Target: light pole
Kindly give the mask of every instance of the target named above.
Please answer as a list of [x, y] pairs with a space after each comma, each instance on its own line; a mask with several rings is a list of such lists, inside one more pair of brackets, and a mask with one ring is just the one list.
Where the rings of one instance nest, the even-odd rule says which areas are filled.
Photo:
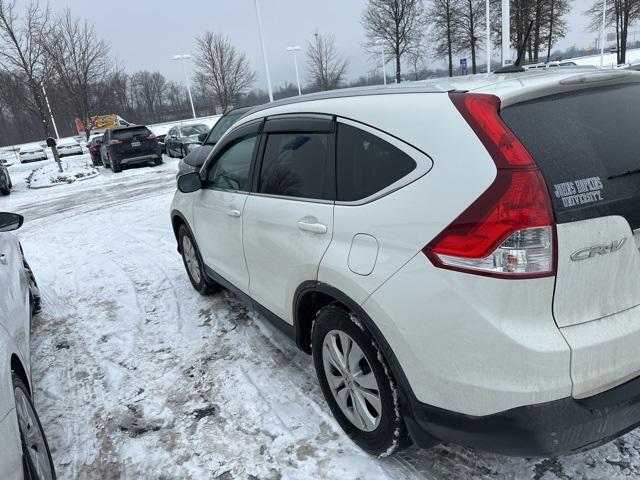
[[382, 68], [382, 72], [383, 80], [385, 86], [387, 85], [386, 74], [386, 65], [384, 51], [384, 41], [382, 40], [377, 40], [375, 44], [380, 45], [381, 49]]
[[601, 45], [600, 67], [601, 69], [603, 68], [604, 60], [604, 49], [605, 37], [606, 15], [606, 0], [603, 0], [603, 7], [602, 22], [601, 37], [600, 41]]
[[45, 87], [43, 82], [42, 84], [41, 84], [44, 97], [50, 116], [54, 130], [56, 135], [56, 139], [59, 139], [59, 136], [57, 128], [55, 121], [46, 92]]
[[259, 1], [255, 0], [255, 6], [258, 24], [259, 33], [261, 44], [266, 75], [269, 96], [270, 102], [274, 102], [268, 62], [265, 45], [262, 26], [262, 22], [260, 10], [259, 5]]
[[510, 47], [510, 4], [509, 0], [502, 0], [502, 66], [505, 66], [509, 64], [513, 63], [511, 58]]
[[486, 47], [487, 61], [486, 59], [487, 65], [487, 73], [491, 73], [491, 49], [490, 26], [490, 0], [486, 0], [485, 11], [486, 9]]
[[172, 60], [181, 60], [187, 86], [188, 94], [191, 106], [193, 117], [195, 119], [197, 118], [192, 97], [191, 89], [190, 88], [190, 84], [186, 69], [185, 60], [189, 60], [193, 57], [189, 54], [183, 54], [181, 55], [174, 55]]
[[301, 89], [299, 75], [297, 60], [297, 52], [302, 48], [299, 46], [290, 46], [286, 48], [286, 51], [294, 53], [293, 54], [295, 71], [298, 91], [298, 95], [301, 96]]

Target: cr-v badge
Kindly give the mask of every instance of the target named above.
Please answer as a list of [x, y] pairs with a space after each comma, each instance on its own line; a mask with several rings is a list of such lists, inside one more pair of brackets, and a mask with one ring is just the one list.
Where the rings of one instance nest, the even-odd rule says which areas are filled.
[[573, 253], [570, 257], [572, 261], [579, 261], [588, 259], [593, 257], [596, 255], [604, 255], [610, 253], [615, 252], [621, 249], [626, 242], [626, 238], [619, 239], [621, 240], [614, 241], [609, 244], [603, 244], [595, 245], [590, 247], [584, 248]]

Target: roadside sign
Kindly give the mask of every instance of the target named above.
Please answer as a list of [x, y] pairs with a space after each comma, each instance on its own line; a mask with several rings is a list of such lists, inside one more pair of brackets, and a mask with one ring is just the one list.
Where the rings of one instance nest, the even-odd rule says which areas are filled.
[[460, 58], [460, 67], [463, 75], [466, 75], [467, 73], [467, 58]]

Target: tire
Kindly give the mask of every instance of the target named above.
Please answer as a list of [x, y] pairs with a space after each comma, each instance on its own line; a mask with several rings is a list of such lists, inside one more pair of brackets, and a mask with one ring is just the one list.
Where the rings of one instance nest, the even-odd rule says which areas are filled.
[[191, 235], [188, 229], [185, 225], [181, 225], [179, 229], [178, 238], [180, 250], [186, 271], [194, 289], [203, 295], [211, 294], [219, 288], [219, 285], [207, 279], [204, 273], [203, 262], [195, 241]]
[[117, 165], [110, 162], [111, 168], [114, 173], [118, 173], [122, 172], [122, 168], [118, 163]]
[[24, 476], [25, 480], [56, 480], [55, 469], [45, 434], [28, 390], [23, 381], [12, 372], [15, 402], [22, 447], [23, 457]]
[[6, 196], [10, 195], [11, 191], [10, 186], [8, 185], [6, 185], [1, 188], [0, 189], [0, 193], [5, 196]]
[[[312, 355], [317, 376], [325, 398], [334, 416], [347, 435], [364, 451], [377, 456], [388, 456], [410, 445], [411, 441], [400, 411], [396, 382], [377, 345], [369, 333], [358, 323], [354, 322], [350, 312], [337, 305], [329, 305], [318, 312], [313, 326], [312, 337]], [[347, 351], [347, 359], [352, 358], [352, 362], [340, 363], [346, 347]], [[333, 389], [329, 383], [329, 375], [333, 378], [332, 383], [337, 388]], [[337, 398], [343, 398], [340, 406]]]
[[159, 158], [154, 160], [154, 164], [157, 166], [163, 164], [163, 159], [161, 158]]

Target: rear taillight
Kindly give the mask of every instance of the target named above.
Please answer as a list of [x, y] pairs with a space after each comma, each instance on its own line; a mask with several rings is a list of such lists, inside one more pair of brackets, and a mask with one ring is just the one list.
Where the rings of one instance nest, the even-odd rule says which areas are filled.
[[123, 141], [118, 139], [112, 139], [111, 141], [110, 139], [109, 145], [118, 145], [123, 143]]
[[149, 140], [152, 140], [156, 138], [155, 134], [151, 134], [146, 137], [148, 141]]
[[545, 182], [538, 168], [525, 148], [499, 117], [500, 100], [493, 95], [450, 93], [451, 100], [479, 138], [492, 157], [497, 167], [497, 175], [490, 187], [422, 250], [436, 267], [504, 278], [528, 278], [555, 275], [554, 249], [555, 239], [555, 224], [549, 196]]

